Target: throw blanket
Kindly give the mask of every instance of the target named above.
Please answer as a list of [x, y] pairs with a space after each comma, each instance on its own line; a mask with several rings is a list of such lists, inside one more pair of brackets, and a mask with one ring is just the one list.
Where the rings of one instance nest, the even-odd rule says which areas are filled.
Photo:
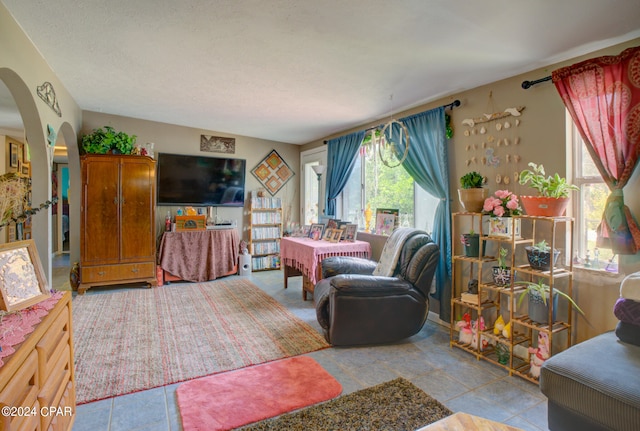
[[634, 325], [640, 326], [640, 302], [624, 298], [619, 298], [616, 302], [614, 306], [614, 314], [620, 321]]
[[640, 326], [634, 325], [620, 321], [617, 325], [615, 331], [616, 336], [618, 337], [620, 341], [638, 346], [640, 346]]
[[620, 290], [620, 296], [624, 298], [640, 302], [640, 272], [635, 272], [625, 277], [621, 283]]
[[373, 276], [384, 276], [388, 277], [393, 276], [394, 269], [396, 268], [401, 251], [406, 240], [415, 234], [420, 232], [422, 232], [413, 228], [397, 228], [392, 233], [386, 242], [381, 253], [379, 262], [373, 272]]

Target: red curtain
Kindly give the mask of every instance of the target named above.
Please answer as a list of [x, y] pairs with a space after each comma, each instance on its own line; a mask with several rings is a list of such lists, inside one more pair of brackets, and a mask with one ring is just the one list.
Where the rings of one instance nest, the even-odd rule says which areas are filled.
[[640, 150], [640, 47], [628, 48], [617, 56], [606, 56], [588, 60], [552, 72], [552, 79], [562, 99], [578, 128], [595, 164], [611, 191], [598, 232], [600, 245], [610, 247], [617, 254], [636, 254], [640, 248], [640, 230], [629, 209], [625, 204], [622, 190], [636, 168]]

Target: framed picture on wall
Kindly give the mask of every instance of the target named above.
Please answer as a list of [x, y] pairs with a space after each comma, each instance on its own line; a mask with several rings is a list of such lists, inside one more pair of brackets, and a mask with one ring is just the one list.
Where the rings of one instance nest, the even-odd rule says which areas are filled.
[[12, 167], [17, 168], [19, 163], [18, 147], [17, 143], [10, 142], [10, 146], [9, 163], [10, 167]]

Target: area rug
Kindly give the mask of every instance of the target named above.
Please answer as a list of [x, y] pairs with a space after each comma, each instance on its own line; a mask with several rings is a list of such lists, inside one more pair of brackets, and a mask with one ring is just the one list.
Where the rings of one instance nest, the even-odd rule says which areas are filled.
[[453, 414], [450, 410], [405, 379], [398, 379], [340, 397], [330, 401], [240, 428], [244, 431], [327, 430], [338, 430], [345, 431], [368, 430], [384, 431], [415, 430]]
[[205, 377], [189, 381], [179, 386], [177, 390], [177, 398], [184, 431], [220, 431], [232, 429], [334, 398], [342, 392], [342, 386], [318, 363], [310, 357], [301, 356]]
[[327, 343], [319, 333], [245, 278], [234, 277], [205, 283], [178, 284], [150, 289], [138, 288], [122, 292], [91, 294], [76, 297], [73, 302], [73, 319], [77, 400], [79, 404], [133, 392], [302, 354], [328, 347]]

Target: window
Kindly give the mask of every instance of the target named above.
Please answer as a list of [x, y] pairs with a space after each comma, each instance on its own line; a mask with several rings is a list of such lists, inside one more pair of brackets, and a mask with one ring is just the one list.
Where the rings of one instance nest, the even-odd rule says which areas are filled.
[[384, 165], [377, 156], [361, 147], [352, 173], [339, 199], [338, 212], [340, 219], [356, 222], [360, 230], [365, 230], [364, 212], [368, 205], [373, 213], [370, 230], [375, 223], [375, 213], [377, 208], [388, 208], [399, 209], [400, 219], [398, 224], [402, 227], [413, 227], [424, 230], [430, 234], [433, 229], [433, 221], [435, 210], [439, 200], [431, 195], [415, 184], [415, 182], [402, 166], [391, 168]]
[[617, 272], [617, 255], [614, 255], [610, 249], [599, 249], [596, 244], [597, 228], [600, 223], [609, 191], [608, 187], [602, 178], [593, 161], [581, 137], [577, 128], [567, 112], [569, 126], [569, 144], [572, 149], [573, 173], [572, 183], [580, 188], [578, 199], [572, 199], [575, 222], [575, 244], [574, 259], [576, 264], [594, 269]]

